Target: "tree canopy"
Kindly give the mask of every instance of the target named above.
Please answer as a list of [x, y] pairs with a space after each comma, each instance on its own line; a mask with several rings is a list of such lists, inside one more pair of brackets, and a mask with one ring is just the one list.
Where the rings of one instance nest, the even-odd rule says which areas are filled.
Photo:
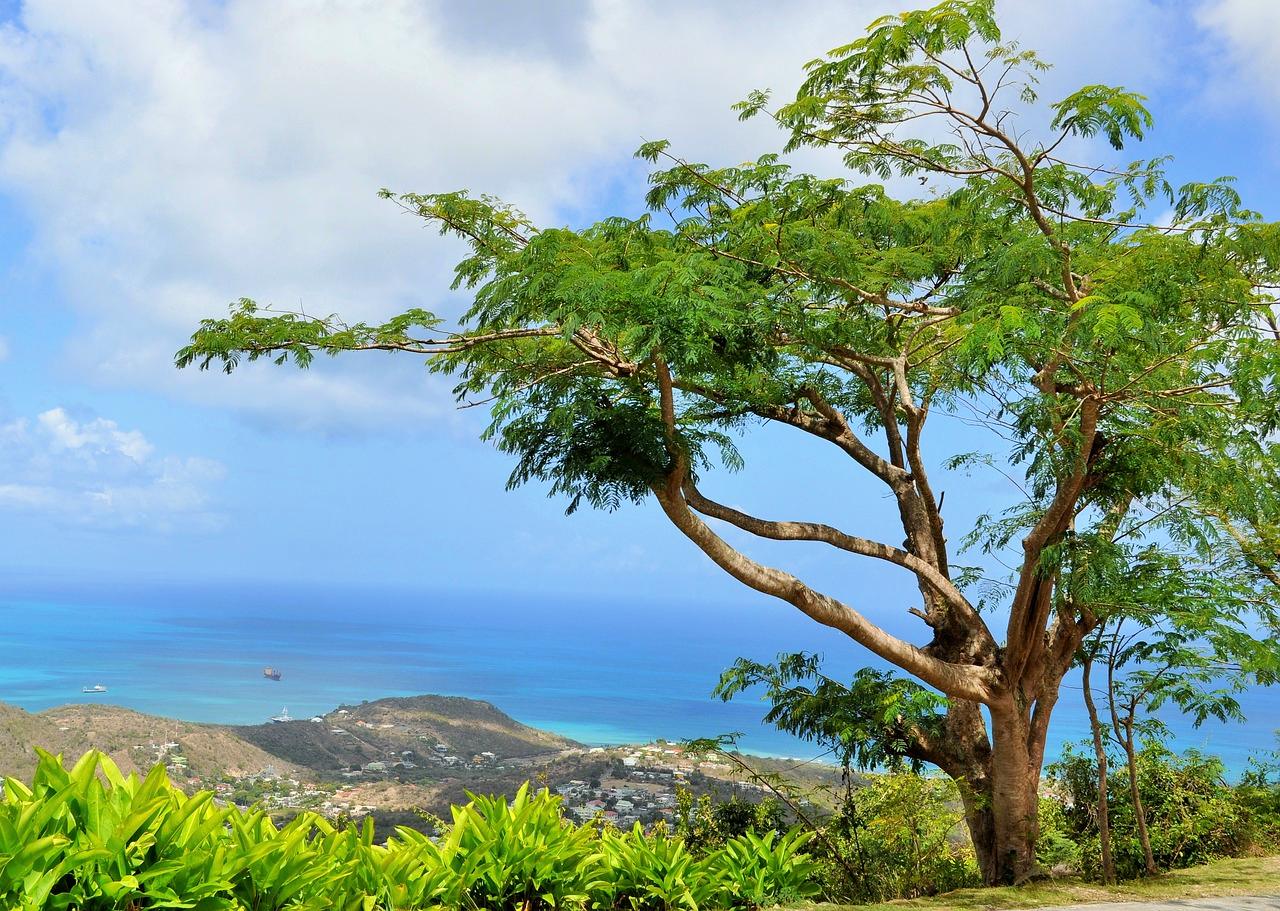
[[[1274, 466], [1280, 356], [1274, 293], [1280, 282], [1280, 226], [1247, 209], [1228, 178], [1172, 185], [1163, 156], [1123, 163], [1072, 160], [1123, 150], [1152, 126], [1141, 94], [1094, 84], [1047, 104], [1037, 96], [1042, 59], [1000, 35], [991, 0], [948, 0], [930, 9], [882, 18], [864, 36], [810, 63], [796, 98], [778, 106], [756, 91], [737, 107], [742, 117], [771, 116], [784, 135], [780, 150], [732, 167], [699, 164], [654, 141], [637, 153], [652, 164], [647, 215], [605, 219], [581, 229], [539, 226], [506, 202], [467, 192], [381, 194], [469, 245], [452, 283], [473, 298], [454, 330], [428, 310], [412, 309], [379, 324], [348, 323], [239, 302], [227, 318], [205, 320], [177, 363], [226, 369], [262, 357], [308, 367], [316, 354], [381, 349], [425, 356], [429, 369], [454, 376], [459, 400], [491, 402], [487, 437], [516, 460], [510, 483], [542, 482], [569, 503], [607, 509], [653, 496], [674, 526], [731, 576], [838, 630], [946, 697], [936, 721], [916, 727], [902, 753], [940, 766], [970, 789], [969, 820], [988, 880], [1018, 878], [1034, 860], [1033, 790], [1060, 681], [1101, 613], [1076, 593], [1078, 580], [1126, 562], [1135, 543], [1149, 549], [1230, 547], [1252, 565], [1277, 539], [1274, 495], [1254, 495], [1256, 465]], [[878, 541], [832, 525], [757, 516], [715, 500], [706, 490], [716, 471], [744, 468], [735, 442], [762, 424], [781, 425], [848, 456], [850, 472], [884, 486], [903, 529], [901, 542]], [[718, 533], [717, 523], [766, 539], [823, 543], [843, 553], [894, 564], [915, 577], [929, 640], [919, 645], [885, 631], [861, 610], [746, 554]], [[932, 472], [980, 461], [1017, 465], [1024, 496], [1012, 508], [964, 530], [968, 545], [1015, 554], [1014, 571], [979, 598], [953, 562]], [[936, 413], [961, 416], [987, 435], [981, 452], [931, 450], [924, 429]], [[804, 146], [839, 150], [848, 171], [822, 177], [793, 169], [787, 154]], [[995, 605], [1008, 624], [996, 630], [980, 610]], [[990, 709], [990, 733], [977, 706]]]

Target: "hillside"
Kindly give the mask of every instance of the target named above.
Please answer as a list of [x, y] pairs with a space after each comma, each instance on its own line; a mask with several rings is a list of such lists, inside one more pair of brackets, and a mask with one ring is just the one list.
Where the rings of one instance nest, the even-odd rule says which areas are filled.
[[[565, 738], [519, 723], [486, 701], [430, 695], [384, 699], [340, 707], [315, 719], [250, 726], [199, 725], [101, 704], [68, 705], [34, 714], [0, 703], [0, 773], [28, 779], [34, 767], [36, 745], [74, 760], [92, 747], [107, 753], [125, 770], [143, 772], [162, 762], [175, 782], [185, 788], [212, 787], [225, 800], [244, 806], [255, 803], [286, 815], [309, 808], [328, 815], [376, 813], [379, 825], [405, 822], [404, 812], [420, 807], [444, 815], [450, 804], [465, 802], [467, 792], [509, 794], [531, 779], [564, 795], [566, 808], [580, 819], [599, 811], [623, 820], [651, 822], [672, 812], [676, 787], [758, 801], [765, 793], [722, 760], [686, 756], [680, 746], [666, 743], [590, 749]], [[807, 785], [831, 787], [837, 779], [834, 769], [818, 764], [748, 759], [754, 768], [798, 774]]]
[[179, 779], [184, 769], [194, 777], [239, 776], [253, 774], [273, 764], [281, 773], [299, 775], [305, 772], [244, 740], [229, 729], [174, 720], [107, 705], [67, 705], [35, 714], [0, 702], [0, 774], [28, 778], [36, 766], [35, 746], [76, 759], [92, 747], [108, 753], [123, 770], [145, 772], [158, 761], [166, 761]]
[[[497, 760], [519, 761], [552, 754], [576, 746], [572, 741], [519, 723], [487, 702], [456, 697], [418, 696], [386, 699], [334, 709], [322, 722], [300, 721], [252, 726], [207, 725], [143, 714], [129, 709], [96, 703], [69, 705], [34, 714], [0, 702], [0, 774], [27, 778], [35, 767], [35, 746], [75, 759], [92, 747], [107, 753], [125, 770], [145, 771], [158, 762], [166, 762], [175, 778], [251, 777], [270, 767], [282, 775], [309, 780], [334, 780], [347, 770], [375, 763], [402, 763], [401, 776], [410, 779], [437, 779], [458, 774], [470, 778]], [[478, 764], [473, 760], [480, 754], [492, 754]]]
[[489, 752], [495, 760], [520, 759], [542, 756], [578, 746], [565, 738], [521, 724], [489, 703], [460, 697], [426, 695], [382, 699], [357, 705], [341, 706], [323, 717], [323, 723], [299, 721], [230, 728], [240, 738], [273, 755], [327, 777], [377, 761], [409, 763], [409, 767], [401, 770], [409, 778], [438, 777], [444, 769], [475, 767], [474, 757]]

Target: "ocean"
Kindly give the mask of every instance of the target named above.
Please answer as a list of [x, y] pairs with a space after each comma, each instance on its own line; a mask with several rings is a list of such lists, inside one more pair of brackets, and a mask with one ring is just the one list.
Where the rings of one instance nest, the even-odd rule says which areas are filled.
[[[73, 702], [96, 700], [184, 720], [236, 724], [257, 724], [285, 710], [302, 719], [365, 699], [434, 693], [488, 700], [518, 720], [592, 745], [707, 737], [739, 731], [741, 748], [762, 755], [818, 758], [822, 750], [763, 724], [764, 702], [746, 695], [726, 704], [710, 697], [719, 673], [740, 655], [764, 661], [783, 651], [820, 651], [832, 676], [846, 676], [870, 658], [861, 648], [784, 607], [770, 603], [712, 604], [677, 598], [656, 603], [605, 597], [594, 600], [516, 594], [286, 587], [273, 585], [161, 585], [96, 588], [28, 585], [0, 597], [0, 700], [33, 711]], [[1243, 695], [1248, 724], [1209, 724], [1197, 730], [1178, 717], [1166, 716], [1178, 746], [1220, 754], [1234, 774], [1244, 770], [1250, 758], [1275, 749], [1280, 710], [1271, 693], [1255, 691]], [[1088, 734], [1077, 681], [1070, 679], [1053, 717], [1048, 757]], [[261, 675], [266, 664], [281, 669], [284, 679], [275, 683]], [[106, 685], [106, 695], [81, 695], [81, 686]]]

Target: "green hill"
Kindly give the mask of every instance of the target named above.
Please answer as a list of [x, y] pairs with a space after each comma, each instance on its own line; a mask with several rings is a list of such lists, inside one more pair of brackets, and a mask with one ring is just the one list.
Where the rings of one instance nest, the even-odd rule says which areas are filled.
[[[333, 779], [345, 770], [375, 762], [408, 764], [408, 778], [437, 777], [448, 769], [473, 767], [475, 755], [488, 752], [503, 760], [545, 756], [577, 745], [570, 740], [521, 724], [487, 702], [456, 697], [417, 696], [385, 699], [340, 708], [324, 716], [323, 722], [297, 721], [250, 726], [207, 725], [143, 714], [129, 709], [96, 703], [69, 705], [34, 714], [0, 702], [0, 773], [26, 779], [36, 766], [35, 746], [75, 759], [93, 747], [109, 755], [122, 769], [144, 771], [159, 761], [168, 764], [176, 779], [253, 776], [267, 767], [294, 778]], [[450, 765], [442, 760], [445, 755], [455, 758]]]
[[76, 759], [93, 747], [109, 755], [123, 770], [145, 772], [158, 761], [165, 761], [176, 773], [185, 768], [191, 776], [205, 778], [227, 774], [235, 776], [253, 774], [272, 764], [282, 773], [303, 775], [304, 771], [257, 747], [225, 727], [191, 723], [139, 713], [129, 709], [107, 705], [68, 705], [33, 714], [0, 702], [0, 773], [27, 779], [36, 766], [35, 746]]
[[324, 722], [298, 721], [233, 728], [237, 736], [271, 754], [326, 776], [372, 762], [409, 762], [423, 775], [442, 768], [441, 756], [455, 757], [457, 766], [473, 765], [473, 757], [488, 752], [501, 759], [517, 759], [541, 756], [577, 746], [573, 741], [517, 722], [488, 702], [458, 697], [426, 695], [382, 699], [357, 705], [344, 705], [322, 717]]

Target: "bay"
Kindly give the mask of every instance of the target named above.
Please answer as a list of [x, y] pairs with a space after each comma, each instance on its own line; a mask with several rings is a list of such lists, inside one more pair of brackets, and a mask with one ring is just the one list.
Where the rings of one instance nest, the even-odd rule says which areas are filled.
[[[719, 604], [693, 599], [631, 601], [614, 595], [593, 599], [525, 593], [316, 588], [301, 586], [208, 583], [105, 586], [14, 585], [0, 600], [0, 700], [36, 711], [71, 702], [97, 700], [182, 720], [235, 724], [257, 724], [286, 709], [300, 719], [340, 705], [391, 696], [437, 693], [488, 700], [519, 720], [594, 745], [712, 736], [739, 731], [742, 749], [764, 755], [817, 758], [823, 751], [761, 723], [764, 702], [747, 696], [726, 704], [710, 697], [719, 673], [739, 655], [765, 661], [780, 652], [806, 650], [823, 653], [827, 672], [841, 678], [869, 660], [868, 654], [839, 635], [769, 602]], [[1222, 756], [1232, 774], [1274, 748], [1280, 713], [1272, 693], [1252, 690], [1241, 697], [1249, 723], [1195, 728], [1175, 715], [1166, 717], [1179, 749], [1194, 748]], [[1048, 757], [1088, 734], [1076, 679], [1068, 680], [1053, 720]], [[100, 683], [109, 689], [104, 696], [81, 695], [81, 687]], [[279, 683], [262, 677], [266, 664], [283, 670]]]

